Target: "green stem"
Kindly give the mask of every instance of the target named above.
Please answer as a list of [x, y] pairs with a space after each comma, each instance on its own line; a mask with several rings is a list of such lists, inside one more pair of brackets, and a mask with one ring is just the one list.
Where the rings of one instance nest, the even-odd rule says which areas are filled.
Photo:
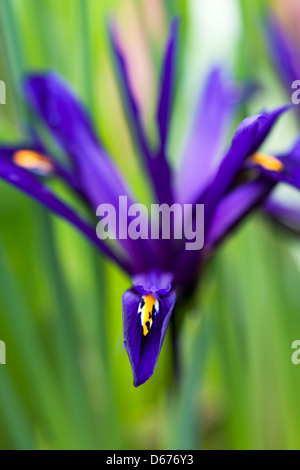
[[172, 427], [170, 435], [170, 441], [167, 448], [175, 449], [196, 449], [201, 448], [202, 433], [201, 420], [195, 408], [196, 402], [196, 391], [199, 393], [197, 386], [198, 382], [203, 378], [206, 364], [206, 359], [208, 352], [210, 332], [210, 326], [209, 319], [206, 311], [195, 335], [194, 340], [191, 357], [191, 363], [186, 367], [186, 371], [182, 376], [181, 382], [175, 398], [173, 411], [174, 415], [171, 419]]

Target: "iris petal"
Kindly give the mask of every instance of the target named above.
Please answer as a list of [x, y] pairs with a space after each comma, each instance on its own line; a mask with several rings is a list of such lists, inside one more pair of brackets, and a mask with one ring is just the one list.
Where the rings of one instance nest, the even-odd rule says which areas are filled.
[[266, 138], [279, 117], [282, 114], [291, 108], [291, 104], [277, 109], [274, 111], [246, 118], [239, 126], [235, 134], [230, 148], [220, 165], [217, 173], [207, 193], [205, 202], [206, 220], [206, 229], [208, 229], [215, 209], [217, 205], [231, 185], [240, 169], [242, 168], [247, 157], [253, 154], [255, 154]]
[[177, 49], [178, 35], [178, 19], [175, 19], [172, 24], [169, 39], [167, 45], [162, 69], [161, 84], [160, 95], [158, 104], [157, 115], [158, 126], [161, 143], [161, 148], [165, 149], [167, 142], [172, 110], [174, 89], [175, 85], [175, 74]]
[[295, 203], [291, 204], [270, 198], [265, 204], [263, 208], [265, 214], [269, 216], [271, 220], [294, 235], [299, 237], [300, 233], [300, 205]]
[[222, 151], [225, 144], [225, 137], [231, 123], [233, 112], [238, 103], [238, 90], [225, 75], [223, 70], [219, 68], [214, 68], [209, 74], [206, 79], [203, 91], [197, 105], [195, 115], [188, 138], [181, 165], [177, 175], [177, 180], [176, 184], [179, 200], [184, 203], [193, 203], [202, 193], [212, 178], [220, 160]]
[[[32, 75], [25, 81], [25, 90], [26, 96], [34, 110], [40, 115], [56, 140], [67, 154], [71, 156], [77, 168], [78, 178], [84, 191], [94, 210], [101, 204], [110, 204], [118, 208], [120, 196], [127, 196], [129, 206], [134, 202], [125, 182], [117, 168], [107, 155], [96, 134], [88, 114], [69, 85], [55, 73], [50, 73], [43, 75]], [[119, 243], [135, 264], [137, 270], [143, 266], [152, 267], [152, 262], [149, 245], [146, 240], [135, 240], [119, 238]]]
[[32, 75], [25, 81], [25, 90], [26, 96], [34, 110], [40, 115], [56, 140], [67, 154], [72, 157], [78, 169], [78, 176], [95, 209], [103, 202], [117, 205], [119, 196], [127, 196], [131, 199], [126, 185], [118, 170], [106, 154], [97, 137], [87, 112], [81, 104], [70, 86], [54, 72], [43, 75]]
[[[284, 183], [294, 187], [300, 191], [300, 145], [298, 140], [290, 152], [284, 155], [273, 157], [267, 157], [274, 160], [273, 164], [269, 164], [264, 165], [263, 160], [256, 159], [254, 160], [250, 158], [250, 162], [260, 174], [268, 178], [272, 181]], [[247, 167], [247, 161], [246, 164]]]
[[157, 116], [159, 131], [161, 140], [158, 151], [154, 152], [150, 145], [149, 140], [144, 128], [139, 107], [135, 98], [130, 80], [126, 62], [116, 25], [110, 25], [109, 33], [112, 49], [119, 74], [121, 92], [126, 115], [129, 119], [129, 127], [133, 140], [136, 144], [142, 158], [142, 162], [149, 174], [158, 202], [171, 204], [173, 201], [173, 193], [171, 185], [172, 173], [165, 154], [165, 147], [169, 123], [169, 114], [171, 107], [172, 99], [172, 95], [171, 91], [174, 78], [174, 63], [176, 50], [177, 32], [177, 20], [175, 20], [172, 25], [169, 39], [167, 43], [164, 62], [162, 69], [161, 89], [159, 97]]
[[267, 197], [274, 187], [275, 183], [271, 182], [265, 178], [260, 178], [259, 180], [248, 182], [235, 189], [226, 196], [219, 204], [216, 209], [206, 241], [206, 249], [210, 250], [223, 240], [238, 224], [242, 222], [247, 215], [252, 211]]
[[[289, 96], [291, 95], [291, 86], [294, 81], [299, 79], [300, 75], [300, 56], [298, 48], [293, 43], [289, 36], [285, 32], [274, 15], [269, 15], [266, 32], [267, 41], [272, 58], [283, 83]], [[298, 116], [300, 116], [298, 105], [295, 109], [298, 113]]]
[[33, 172], [38, 174], [47, 176], [53, 174], [55, 168], [53, 163], [50, 158], [44, 155], [34, 151], [30, 150], [26, 150], [22, 149], [15, 152], [13, 156], [13, 161], [16, 165], [29, 170]]
[[16, 166], [11, 160], [2, 158], [0, 161], [0, 178], [19, 189], [49, 209], [57, 215], [67, 220], [78, 229], [94, 244], [105, 254], [129, 272], [133, 272], [133, 270], [129, 263], [123, 259], [116, 256], [112, 250], [100, 240], [96, 236], [95, 230], [86, 223], [67, 205], [55, 196], [48, 187], [44, 185], [31, 173], [23, 168]]
[[[176, 299], [176, 294], [174, 290], [169, 290], [165, 295], [157, 294], [153, 294], [141, 295], [140, 291], [134, 288], [125, 292], [123, 296], [123, 315], [124, 345], [129, 357], [133, 373], [134, 382], [134, 386], [137, 387], [147, 381], [153, 374], [165, 336], [166, 332]], [[153, 307], [150, 313], [149, 307]], [[161, 290], [165, 287], [161, 285]]]

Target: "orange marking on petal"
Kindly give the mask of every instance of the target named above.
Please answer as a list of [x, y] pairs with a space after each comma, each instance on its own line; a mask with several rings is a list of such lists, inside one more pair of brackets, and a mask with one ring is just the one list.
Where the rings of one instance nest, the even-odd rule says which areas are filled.
[[17, 166], [44, 174], [51, 174], [54, 170], [54, 166], [51, 160], [47, 157], [34, 151], [28, 150], [19, 150], [14, 153], [13, 157], [13, 161]]
[[251, 156], [249, 160], [254, 164], [259, 165], [268, 170], [273, 171], [279, 172], [283, 171], [284, 167], [283, 163], [275, 157], [259, 152], [257, 152]]

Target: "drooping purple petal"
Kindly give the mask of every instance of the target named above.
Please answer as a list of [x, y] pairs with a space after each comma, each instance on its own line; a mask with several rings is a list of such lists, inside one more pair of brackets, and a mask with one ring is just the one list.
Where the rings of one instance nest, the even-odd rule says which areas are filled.
[[295, 107], [293, 104], [288, 104], [269, 112], [265, 112], [260, 115], [257, 121], [258, 123], [258, 130], [257, 134], [254, 139], [253, 143], [249, 150], [250, 155], [256, 152], [264, 142], [279, 118], [285, 113], [289, 111]]
[[206, 196], [205, 203], [206, 216], [205, 221], [207, 230], [209, 227], [211, 218], [215, 208], [218, 203], [227, 191], [234, 180], [238, 172], [242, 167], [247, 157], [253, 154], [257, 151], [264, 141], [279, 117], [291, 107], [290, 105], [279, 108], [274, 111], [246, 118], [239, 126], [233, 138], [231, 147], [222, 161]]
[[28, 129], [29, 141], [32, 142], [32, 147], [42, 154], [47, 156], [51, 158], [55, 164], [56, 170], [56, 174], [64, 180], [84, 201], [88, 198], [82, 186], [81, 182], [78, 178], [78, 174], [76, 170], [74, 172], [74, 166], [72, 161], [70, 166], [66, 163], [62, 164], [60, 160], [53, 155], [53, 153], [49, 153], [48, 148], [43, 139], [37, 130], [29, 124]]
[[[161, 284], [159, 289], [160, 293], [147, 294], [147, 292], [141, 293], [140, 289], [133, 288], [125, 292], [123, 296], [123, 317], [124, 339], [124, 345], [128, 354], [133, 373], [134, 382], [134, 386], [137, 387], [147, 381], [153, 374], [165, 336], [167, 328], [176, 300], [176, 294], [174, 289], [169, 290], [168, 286]], [[147, 308], [147, 296], [155, 302], [155, 306], [151, 311], [151, 317], [146, 336], [144, 332], [142, 315], [143, 309]], [[163, 295], [164, 288], [166, 293]]]
[[107, 245], [97, 238], [95, 230], [80, 218], [73, 210], [54, 195], [49, 188], [44, 185], [32, 174], [28, 171], [17, 166], [8, 159], [3, 159], [0, 160], [0, 178], [22, 191], [59, 216], [65, 219], [78, 229], [99, 249], [107, 256], [118, 264], [128, 272], [134, 273], [134, 269], [132, 267], [130, 262], [115, 254]]
[[[72, 189], [78, 194], [84, 198], [85, 198], [75, 176], [68, 170], [62, 166], [58, 160], [51, 155], [49, 153], [41, 141], [35, 141], [34, 144], [30, 144], [26, 143], [13, 146], [11, 145], [2, 145], [0, 148], [0, 159], [11, 161], [16, 164], [14, 160], [19, 153], [32, 153], [37, 155], [37, 167], [27, 168], [25, 164], [23, 167], [34, 174], [46, 177], [59, 177]], [[43, 171], [42, 164], [39, 169], [38, 160], [39, 157], [45, 158], [49, 160], [49, 171]]]
[[300, 205], [293, 203], [293, 204], [280, 201], [273, 198], [273, 199], [269, 198], [263, 206], [263, 210], [266, 215], [274, 222], [289, 232], [298, 237], [300, 236]]
[[300, 140], [298, 140], [291, 151], [284, 155], [277, 156], [275, 157], [266, 155], [267, 159], [272, 158], [279, 165], [277, 170], [268, 167], [268, 165], [264, 166], [264, 165], [257, 164], [250, 159], [250, 161], [246, 163], [246, 167], [254, 168], [258, 171], [263, 175], [267, 177], [276, 182], [281, 182], [289, 185], [294, 187], [300, 191]]
[[212, 250], [227, 236], [229, 232], [233, 230], [238, 224], [242, 222], [249, 213], [264, 201], [273, 189], [276, 183], [271, 182], [265, 178], [260, 178], [260, 179], [243, 184], [236, 188], [223, 198], [216, 208], [207, 237], [206, 236], [205, 250], [208, 254]]
[[211, 71], [206, 80], [203, 92], [201, 94], [188, 138], [181, 165], [176, 177], [176, 182], [178, 199], [183, 203], [194, 203], [209, 183], [220, 160], [222, 150], [225, 143], [225, 137], [231, 123], [232, 115], [233, 111], [237, 104], [239, 97], [238, 89], [220, 68], [216, 68]]
[[276, 182], [281, 182], [287, 184], [296, 188], [300, 191], [300, 160], [295, 159], [293, 156], [287, 156], [283, 157], [276, 157], [278, 161], [282, 162], [282, 170], [279, 171], [271, 170], [259, 165], [252, 166], [257, 169], [261, 174], [267, 176], [272, 180]]
[[[26, 96], [34, 110], [39, 114], [50, 130], [53, 136], [69, 156], [73, 158], [77, 168], [77, 177], [94, 210], [101, 204], [110, 204], [117, 208], [120, 196], [127, 196], [129, 205], [133, 204], [133, 199], [120, 173], [108, 156], [100, 143], [87, 113], [68, 84], [55, 73], [49, 73], [45, 75], [34, 75], [29, 77], [25, 83], [25, 90]], [[151, 252], [146, 240], [132, 240], [127, 238], [118, 240], [122, 247], [136, 264], [137, 269], [147, 266], [152, 267]]]
[[[183, 251], [177, 261], [177, 280], [183, 285], [185, 290], [188, 290], [192, 279], [196, 277], [200, 265], [206, 255], [207, 234], [210, 233], [212, 222], [217, 208], [224, 198], [235, 180], [239, 170], [243, 169], [246, 158], [256, 152], [281, 114], [290, 108], [290, 106], [286, 106], [271, 112], [253, 116], [246, 119], [241, 123], [236, 132], [232, 141], [232, 145], [222, 161], [212, 182], [204, 194], [203, 200], [198, 202], [204, 203], [204, 218], [205, 240], [204, 249], [199, 252]], [[232, 217], [227, 220], [223, 211], [218, 215], [219, 219], [223, 218], [224, 230], [225, 235], [238, 221], [242, 216], [243, 210], [245, 214], [256, 204], [255, 197], [250, 184], [250, 201], [244, 200], [245, 207], [241, 206], [237, 212], [232, 211]], [[216, 243], [222, 233], [222, 227], [215, 227], [211, 237], [214, 238]], [[225, 202], [230, 206], [231, 198]], [[258, 200], [262, 197], [258, 191]], [[276, 183], [272, 180], [269, 184]], [[249, 188], [246, 185], [246, 193]], [[208, 253], [211, 248], [208, 246]]]
[[31, 75], [25, 82], [25, 94], [31, 105], [44, 121], [55, 139], [65, 152], [72, 157], [78, 169], [78, 176], [95, 209], [103, 202], [117, 205], [119, 196], [129, 196], [128, 189], [119, 172], [104, 150], [97, 137], [87, 112], [80, 103], [68, 84], [56, 74], [52, 72], [44, 75]]

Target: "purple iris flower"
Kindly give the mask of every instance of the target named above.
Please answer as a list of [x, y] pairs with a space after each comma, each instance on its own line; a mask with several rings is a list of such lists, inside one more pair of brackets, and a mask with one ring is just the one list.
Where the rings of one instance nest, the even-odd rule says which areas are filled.
[[[130, 204], [135, 202], [134, 196], [99, 139], [88, 114], [68, 84], [53, 72], [28, 76], [23, 87], [28, 104], [50, 132], [55, 141], [69, 157], [70, 165], [66, 167], [49, 151], [35, 131], [30, 143], [0, 147], [0, 177], [21, 190], [76, 227], [104, 254], [123, 269], [132, 279], [132, 287], [123, 294], [123, 313], [124, 343], [132, 367], [135, 387], [148, 380], [153, 374], [171, 317], [177, 309], [193, 292], [197, 284], [199, 273], [216, 248], [249, 213], [264, 202], [278, 182], [285, 182], [300, 189], [300, 158], [291, 154], [278, 157], [259, 152], [261, 147], [277, 120], [289, 107], [284, 107], [247, 118], [238, 126], [228, 151], [222, 152], [222, 143], [228, 132], [228, 126], [239, 96], [235, 88], [229, 86], [220, 69], [216, 68], [209, 74], [197, 108], [181, 164], [177, 170], [171, 167], [168, 157], [168, 143], [175, 85], [178, 24], [176, 20], [172, 25], [163, 61], [156, 118], [160, 143], [154, 148], [150, 145], [131, 86], [121, 44], [113, 27], [110, 32], [111, 44], [119, 74], [120, 83], [132, 134], [144, 166], [145, 175], [152, 185], [156, 203], [162, 204], [204, 204], [205, 216], [205, 241], [203, 249], [198, 251], [186, 251], [185, 246], [186, 240], [118, 239], [116, 244], [101, 240], [96, 236], [96, 228], [55, 195], [47, 183], [53, 178], [59, 178], [81, 198], [94, 217], [98, 206], [104, 202], [117, 208], [120, 196], [126, 196]], [[192, 212], [191, 225], [195, 222]]]
[[[285, 27], [275, 13], [271, 12], [268, 13], [266, 24], [266, 35], [270, 56], [281, 82], [290, 100], [294, 98], [299, 102], [300, 94], [300, 45], [298, 32], [299, 10], [294, 11], [291, 9], [291, 15], [292, 21], [289, 28]], [[275, 223], [291, 233], [299, 236], [300, 232], [300, 206], [298, 200], [286, 201], [281, 197], [272, 195], [266, 201], [263, 206], [264, 211], [271, 219]], [[300, 138], [286, 156], [288, 162], [287, 167], [286, 182], [289, 180], [299, 178], [298, 163], [300, 159]], [[295, 102], [295, 113], [300, 123], [300, 103]], [[286, 8], [288, 9], [292, 6], [287, 2]]]
[[[293, 34], [285, 29], [277, 17], [273, 13], [269, 13], [267, 20], [267, 26], [266, 30], [267, 34], [267, 41], [272, 61], [277, 71], [279, 77], [290, 99], [294, 93], [299, 99], [299, 85], [294, 88], [293, 84], [300, 80], [300, 45], [299, 40], [293, 38]], [[296, 105], [295, 110], [300, 120], [300, 107]]]

